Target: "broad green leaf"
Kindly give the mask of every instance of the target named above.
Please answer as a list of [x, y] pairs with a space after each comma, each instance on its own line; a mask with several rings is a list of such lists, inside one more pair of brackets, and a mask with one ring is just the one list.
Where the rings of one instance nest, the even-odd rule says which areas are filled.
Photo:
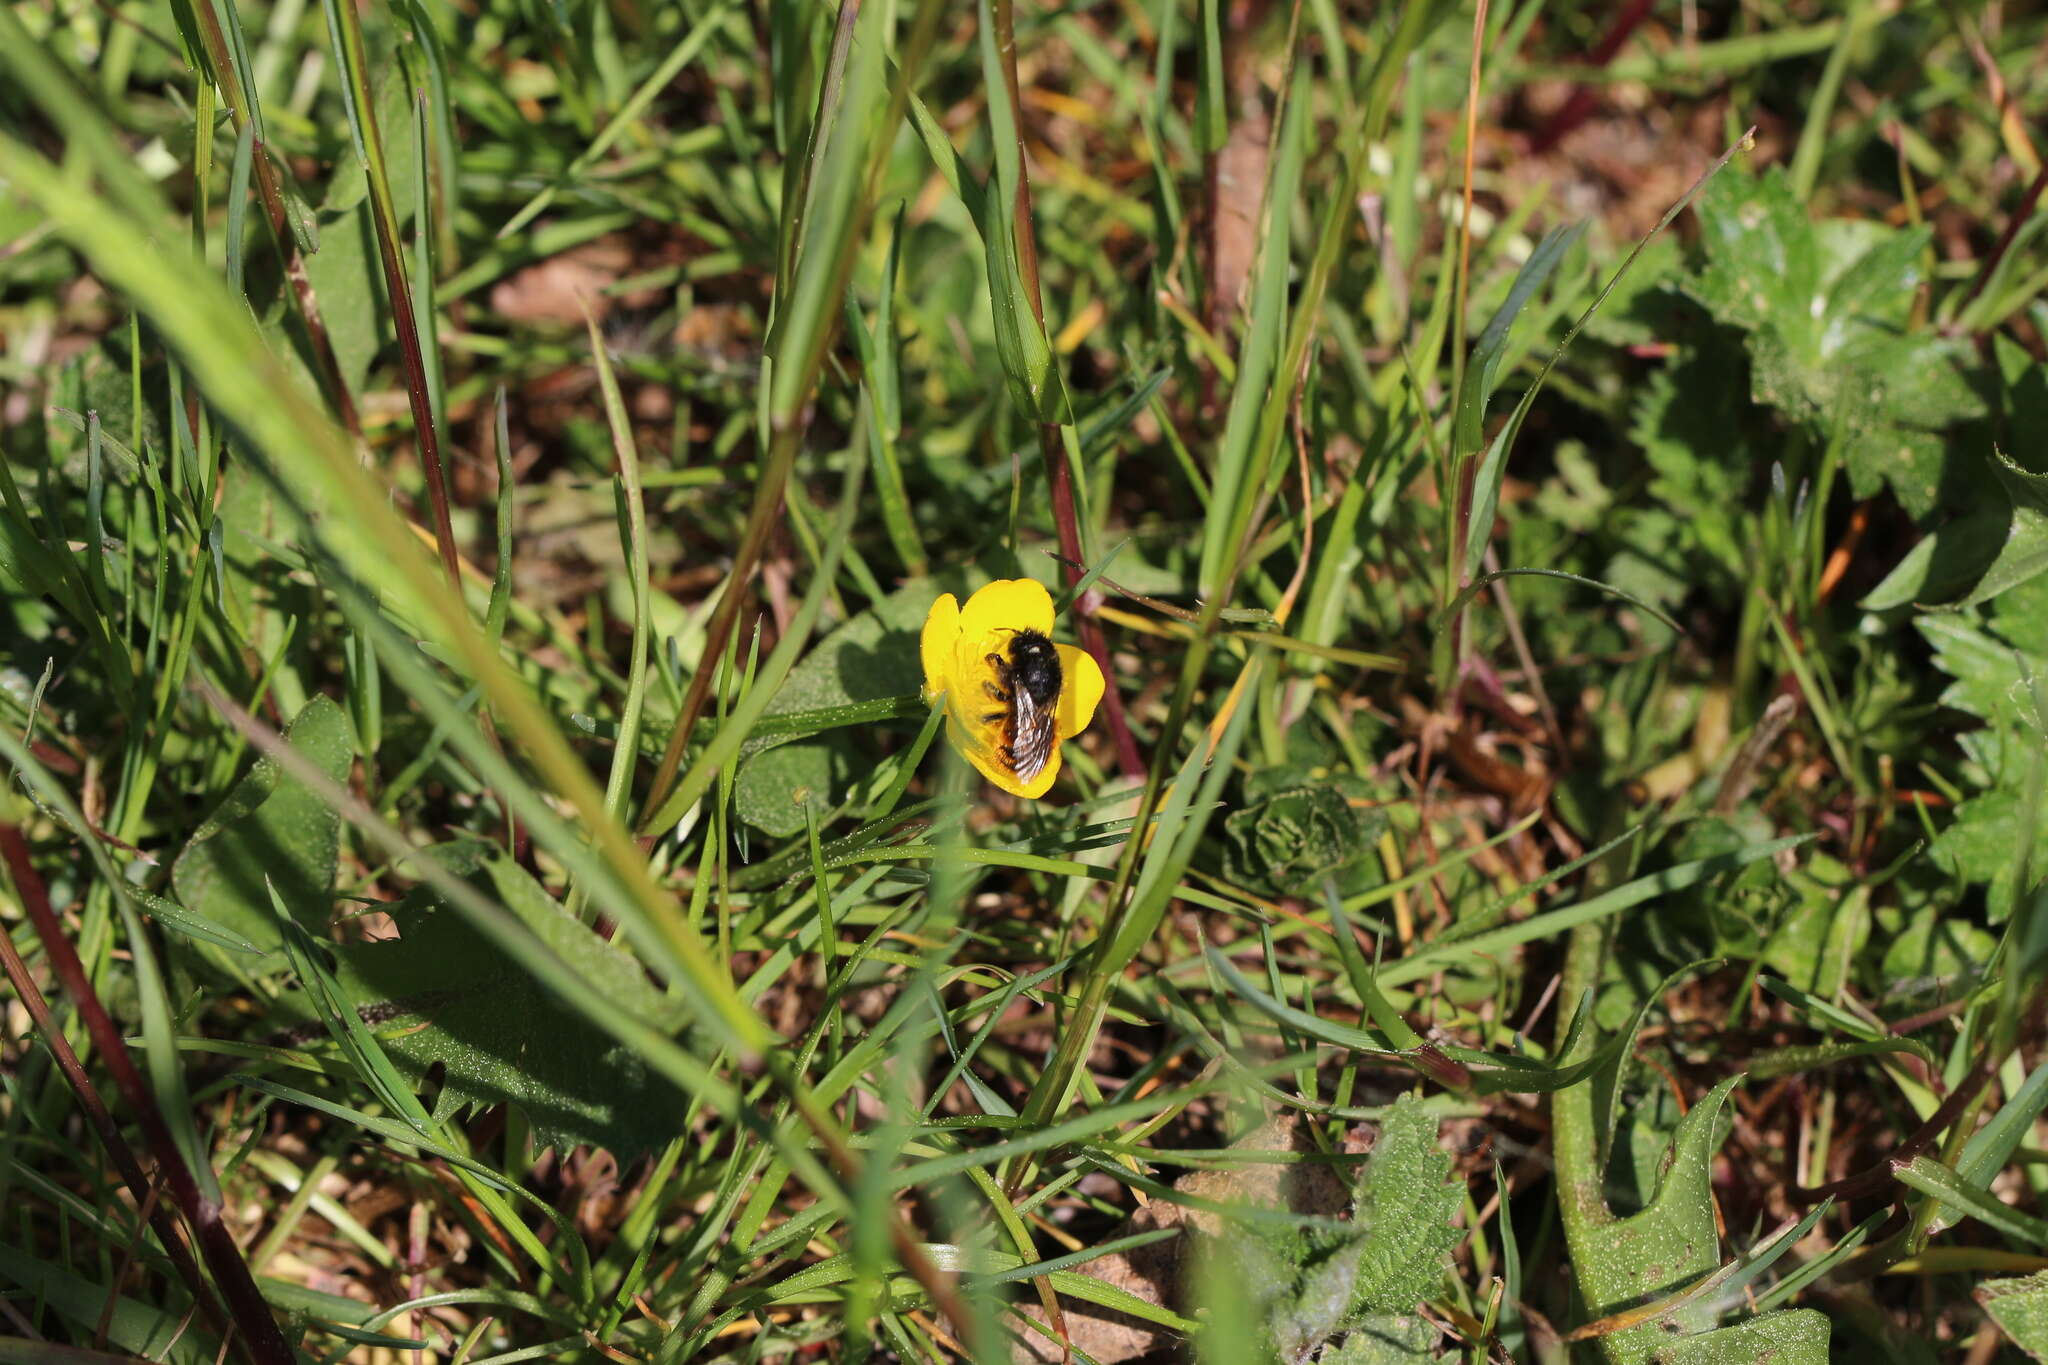
[[[369, 205], [360, 202], [338, 212], [323, 213], [313, 218], [321, 245], [318, 253], [303, 258], [308, 279], [321, 303], [322, 318], [343, 378], [352, 393], [362, 392], [371, 366], [391, 332], [390, 310]], [[296, 354], [295, 336], [280, 323], [266, 329], [274, 351]], [[342, 173], [360, 186], [364, 182], [361, 173], [351, 167]]]
[[190, 1320], [193, 1310], [167, 1304], [157, 1306], [111, 1292], [107, 1287], [86, 1281], [45, 1256], [29, 1254], [0, 1242], [0, 1281], [21, 1290], [23, 1303], [46, 1304], [84, 1340], [103, 1332], [107, 1341], [134, 1355], [181, 1365], [204, 1365], [215, 1360], [220, 1349], [209, 1338], [203, 1325]]
[[1830, 1327], [1828, 1317], [1812, 1309], [1775, 1311], [1723, 1329], [1680, 1338], [1659, 1348], [1654, 1359], [1661, 1365], [1827, 1365], [1829, 1358]]
[[1429, 1320], [1420, 1316], [1372, 1315], [1357, 1323], [1340, 1342], [1325, 1351], [1318, 1359], [1320, 1365], [1419, 1365], [1436, 1360], [1442, 1335]]
[[[1297, 1225], [1247, 1221], [1231, 1227], [1229, 1235], [1205, 1239], [1197, 1292], [1210, 1302], [1227, 1291], [1233, 1312], [1218, 1321], [1223, 1338], [1207, 1337], [1202, 1359], [1271, 1359], [1281, 1365], [1306, 1365], [1350, 1327], [1366, 1332], [1359, 1359], [1380, 1359], [1368, 1350], [1374, 1343], [1426, 1351], [1435, 1333], [1415, 1333], [1403, 1316], [1437, 1293], [1461, 1232], [1452, 1225], [1466, 1198], [1463, 1183], [1450, 1179], [1451, 1158], [1437, 1147], [1437, 1117], [1413, 1096], [1403, 1096], [1387, 1112], [1353, 1195], [1350, 1223]], [[1397, 1353], [1390, 1360], [1414, 1359]]]
[[806, 829], [805, 809], [812, 809], [823, 822], [843, 796], [857, 769], [857, 755], [847, 740], [837, 733], [821, 740], [788, 744], [766, 749], [743, 761], [734, 784], [734, 810], [744, 821], [774, 838], [790, 838]]
[[[1718, 960], [1708, 959], [1687, 964], [1673, 971], [1641, 1001], [1615, 1043], [1585, 1059], [1599, 1063], [1592, 1070], [1594, 1112], [1597, 1124], [1597, 1163], [1601, 1170], [1607, 1167], [1620, 1122], [1627, 1075], [1633, 1061], [1637, 1038], [1652, 1009], [1661, 1008], [1664, 998], [1683, 981], [1697, 973], [1720, 965]], [[1560, 1056], [1572, 1056], [1572, 1046], [1560, 1047]]]
[[[318, 940], [329, 937], [330, 899], [338, 853], [338, 815], [310, 788], [284, 774], [273, 760], [261, 757], [195, 833], [173, 866], [175, 900], [199, 919], [243, 940], [274, 951], [280, 944], [264, 882], [273, 883], [295, 920]], [[352, 742], [344, 712], [332, 700], [320, 695], [306, 704], [285, 733], [288, 743], [332, 781], [344, 781], [352, 759]]]
[[[1598, 1317], [1673, 1295], [1719, 1267], [1719, 1242], [1711, 1191], [1711, 1165], [1721, 1108], [1737, 1077], [1722, 1081], [1689, 1110], [1670, 1139], [1668, 1163], [1651, 1202], [1635, 1216], [1591, 1225], [1572, 1256], [1577, 1284], [1590, 1316]], [[1645, 1360], [1675, 1331], [1696, 1333], [1713, 1325], [1712, 1304], [1682, 1303], [1675, 1310], [1602, 1337], [1602, 1345], [1613, 1365], [1634, 1365]]]
[[[2003, 923], [2011, 914], [2015, 901], [2016, 863], [2014, 853], [2025, 832], [2022, 828], [2023, 795], [2015, 782], [1965, 800], [1955, 808], [1953, 820], [1929, 846], [1929, 854], [1938, 867], [1961, 882], [1987, 886], [1988, 918], [1992, 924]], [[2048, 812], [2037, 812], [2035, 838], [2048, 834]], [[1931, 948], [1938, 953], [1940, 936], [1936, 933]], [[1933, 935], [1937, 926], [1928, 925], [1927, 932]]]
[[[1295, 1239], [1307, 1261], [1290, 1283], [1273, 1295], [1259, 1293], [1254, 1300], [1267, 1303], [1267, 1327], [1276, 1359], [1284, 1365], [1308, 1361], [1338, 1329], [1350, 1311], [1359, 1286], [1360, 1271], [1371, 1242], [1369, 1235], [1349, 1237], [1327, 1253], [1317, 1255], [1310, 1238], [1297, 1235]], [[1284, 1277], [1295, 1269], [1284, 1257], [1273, 1257], [1264, 1263]], [[1255, 1282], [1262, 1278], [1254, 1270], [1250, 1278]], [[1240, 1270], [1249, 1264], [1239, 1257]]]
[[1994, 724], [2027, 718], [2034, 712], [2025, 679], [2030, 674], [2048, 673], [2048, 632], [2042, 628], [2048, 617], [2048, 581], [2036, 580], [2013, 590], [1993, 604], [1989, 623], [1978, 613], [1932, 613], [1921, 616], [1915, 626], [1935, 651], [1935, 666], [1954, 680], [1939, 696], [1942, 703]]
[[1907, 996], [1973, 983], [1991, 958], [1998, 942], [1986, 930], [1934, 905], [1925, 905], [1914, 911], [1901, 930], [1891, 937], [1877, 972], [1893, 994]]
[[[918, 700], [923, 682], [917, 635], [934, 599], [944, 590], [964, 595], [971, 579], [951, 571], [938, 577], [915, 580], [837, 628], [796, 664], [768, 702], [746, 745], [735, 784], [735, 805], [742, 819], [776, 838], [789, 838], [805, 829], [804, 806], [807, 799], [822, 816], [835, 807], [859, 768], [858, 729], [881, 721], [842, 721], [833, 716], [834, 709], [905, 701], [907, 714], [921, 719], [926, 708]], [[789, 730], [778, 721], [804, 722], [807, 715], [817, 716], [807, 729]], [[830, 729], [829, 738], [804, 744], [790, 741]], [[799, 789], [811, 794], [800, 801]]]
[[1987, 570], [2012, 545], [2023, 558], [2032, 555], [2031, 543], [2017, 537], [2012, 510], [2000, 505], [1975, 511], [1946, 523], [1914, 544], [1888, 575], [1859, 604], [1868, 611], [1882, 611], [1909, 605], [1934, 605], [1951, 601], [1984, 578]]
[[790, 671], [765, 708], [756, 736], [770, 733], [772, 718], [792, 713], [919, 694], [923, 684], [918, 635], [933, 602], [944, 591], [961, 597], [987, 580], [987, 575], [968, 575], [955, 571], [909, 582], [868, 610], [853, 616], [820, 640]]
[[1996, 1324], [2019, 1346], [2037, 1359], [2048, 1359], [2048, 1270], [2025, 1277], [1987, 1280], [1974, 1291], [1974, 1297]]
[[[543, 1145], [587, 1143], [614, 1151], [622, 1160], [670, 1141], [683, 1121], [687, 1099], [627, 1048], [563, 1004], [431, 891], [422, 890], [387, 908], [401, 936], [396, 941], [336, 946], [337, 980], [357, 1008], [376, 1020], [383, 1049], [416, 1088], [437, 1062], [446, 1067], [435, 1116], [508, 1101], [525, 1111]], [[429, 853], [513, 914], [587, 982], [600, 983], [610, 1001], [666, 1032], [680, 1031], [689, 1012], [682, 1002], [655, 989], [639, 963], [568, 914], [529, 874], [487, 844], [465, 842], [441, 846]]]
[[1996, 557], [1961, 604], [1967, 606], [1985, 602], [2042, 574], [2048, 567], [2048, 476], [2033, 474], [2017, 465], [2003, 452], [1993, 452], [1992, 468], [2011, 501], [2011, 520]]

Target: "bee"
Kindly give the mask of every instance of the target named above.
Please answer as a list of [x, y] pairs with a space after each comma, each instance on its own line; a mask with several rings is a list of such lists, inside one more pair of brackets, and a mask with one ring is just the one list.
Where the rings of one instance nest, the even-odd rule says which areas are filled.
[[1036, 630], [1024, 629], [1013, 631], [1006, 656], [994, 652], [985, 657], [995, 671], [997, 681], [984, 684], [988, 695], [1005, 708], [982, 715], [984, 723], [1003, 722], [1003, 742], [1000, 753], [1005, 764], [1020, 781], [1028, 782], [1044, 770], [1056, 744], [1055, 711], [1064, 680], [1060, 659], [1051, 639]]

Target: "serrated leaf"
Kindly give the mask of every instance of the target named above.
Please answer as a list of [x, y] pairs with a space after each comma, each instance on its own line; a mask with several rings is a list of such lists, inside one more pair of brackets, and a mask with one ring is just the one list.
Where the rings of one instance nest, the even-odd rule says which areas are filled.
[[2024, 1277], [1986, 1280], [1974, 1292], [1974, 1297], [1996, 1324], [2019, 1346], [2037, 1359], [2048, 1360], [2048, 1270]]
[[[402, 937], [394, 941], [336, 946], [337, 978], [353, 1005], [377, 1018], [381, 1045], [408, 1081], [419, 1087], [436, 1062], [445, 1067], [436, 1118], [477, 1106], [509, 1102], [521, 1107], [543, 1145], [591, 1144], [614, 1152], [622, 1160], [672, 1139], [685, 1118], [686, 1099], [630, 1051], [565, 1006], [431, 892], [423, 891], [387, 909]], [[588, 981], [601, 983], [612, 1001], [666, 1030], [680, 1030], [689, 1011], [652, 985], [639, 963], [570, 915], [532, 877], [490, 845], [469, 841], [441, 846], [428, 854], [479, 886]]]
[[1822, 439], [1842, 436], [1844, 468], [1854, 493], [1867, 498], [1886, 484], [1915, 516], [1931, 512], [1947, 473], [1944, 429], [1984, 409], [1958, 367], [1966, 355], [1953, 341], [1906, 329], [1907, 310], [1919, 281], [1927, 229], [1889, 230], [1880, 225], [1835, 221], [1814, 225], [1778, 167], [1757, 178], [1717, 177], [1699, 200], [1705, 262], [1687, 288], [1719, 321], [1742, 330], [1751, 363], [1751, 389], [1754, 399], [1812, 426]]
[[1706, 261], [1687, 289], [1722, 322], [1747, 330], [1766, 328], [1779, 319], [1808, 316], [1820, 285], [1818, 250], [1809, 220], [1779, 173], [1767, 172], [1763, 177], [1749, 178], [1734, 174], [1719, 175], [1705, 188], [1698, 201], [1698, 218]]
[[1358, 1289], [1360, 1268], [1369, 1249], [1370, 1234], [1345, 1239], [1334, 1251], [1306, 1267], [1300, 1277], [1269, 1313], [1270, 1332], [1277, 1359], [1285, 1365], [1310, 1360], [1350, 1313]]
[[[331, 892], [338, 853], [339, 818], [323, 799], [266, 757], [258, 760], [190, 840], [172, 868], [175, 900], [199, 919], [268, 951], [281, 947], [264, 880], [269, 878], [297, 922], [317, 939], [328, 938]], [[352, 759], [352, 740], [344, 713], [332, 700], [321, 695], [306, 703], [285, 734], [289, 745], [337, 784], [345, 779]]]
[[1389, 1111], [1368, 1160], [1354, 1208], [1354, 1221], [1366, 1229], [1354, 1296], [1356, 1310], [1379, 1314], [1404, 1313], [1439, 1290], [1450, 1253], [1463, 1235], [1452, 1223], [1464, 1203], [1463, 1184], [1450, 1182], [1451, 1160], [1437, 1145], [1438, 1118], [1413, 1096], [1403, 1096]]
[[[1946, 613], [1921, 617], [1915, 624], [1935, 651], [1935, 666], [1955, 680], [1941, 693], [1941, 702], [1985, 721], [2007, 724], [2030, 717], [2033, 709], [2025, 680], [2029, 673], [2048, 673], [2048, 653], [2039, 652], [2037, 642], [2022, 637], [2040, 631], [2039, 623], [2000, 610], [1993, 613], [2000, 634], [1996, 636], [1966, 615]], [[2030, 589], [2024, 591], [2029, 605], [2048, 604], [2048, 592]], [[1999, 638], [2010, 629], [2022, 638]]]
[[1996, 557], [1960, 605], [1967, 606], [1982, 603], [2034, 579], [2048, 569], [2048, 477], [2027, 472], [2001, 452], [1994, 452], [1992, 467], [2011, 500], [2010, 521]]
[[1773, 1311], [1731, 1327], [1680, 1338], [1658, 1348], [1655, 1358], [1659, 1365], [1827, 1365], [1829, 1358], [1830, 1326], [1826, 1315], [1810, 1309]]
[[[1930, 857], [1947, 873], [1965, 883], [1987, 885], [1987, 917], [1992, 924], [2004, 923], [2013, 909], [2016, 871], [2014, 853], [2024, 834], [2021, 824], [2022, 796], [2016, 785], [1975, 796], [1957, 805], [1952, 821], [1929, 846]], [[2036, 839], [2048, 835], [2048, 813], [2037, 813]], [[1957, 934], [1969, 927], [1965, 926], [1949, 926]], [[1888, 964], [1894, 953], [1887, 952]]]
[[[2048, 578], [2035, 578], [2000, 595], [1991, 605], [1992, 619], [1998, 634], [2016, 650], [2031, 657], [2029, 666], [2041, 671], [2048, 667], [2041, 661], [2048, 661]], [[2024, 709], [2028, 714], [2035, 710], [2031, 704]], [[2011, 662], [2010, 650], [2006, 658]]]

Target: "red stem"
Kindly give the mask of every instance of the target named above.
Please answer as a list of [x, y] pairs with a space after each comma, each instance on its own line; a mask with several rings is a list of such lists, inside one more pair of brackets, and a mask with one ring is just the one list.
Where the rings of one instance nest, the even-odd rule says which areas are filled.
[[[1005, 86], [1016, 132], [1019, 179], [1013, 201], [1013, 229], [1019, 272], [1031, 309], [1042, 332], [1045, 324], [1032, 213], [1032, 199], [1023, 133], [1021, 93], [1016, 63], [1013, 12], [1007, 0], [991, 5]], [[1142, 780], [1148, 771], [1128, 723], [1100, 624], [1093, 618], [1093, 593], [1078, 594], [1074, 602], [1077, 635], [1083, 648], [1095, 659], [1106, 683], [1103, 700], [1106, 721], [1117, 751], [1119, 766], [1126, 779]], [[1069, 588], [1077, 586], [1083, 574], [1084, 558], [1070, 471], [1058, 423], [1042, 423], [1040, 429], [1042, 450], [1065, 580]]]
[[[280, 184], [261, 137], [253, 141], [253, 170], [258, 196], [264, 206], [264, 216], [278, 250], [326, 395], [346, 430], [360, 439], [362, 432], [359, 415], [337, 359], [298, 245], [290, 230]], [[242, 74], [235, 66], [217, 13], [211, 0], [201, 0], [193, 6], [208, 58], [218, 75], [220, 90], [237, 133], [249, 118], [242, 88]]]
[[1974, 301], [1986, 286], [2003, 258], [2010, 250], [2021, 227], [2033, 217], [2037, 205], [2048, 183], [2048, 162], [2044, 164], [2028, 187], [1993, 251], [1986, 259], [1964, 300], [1965, 308]]

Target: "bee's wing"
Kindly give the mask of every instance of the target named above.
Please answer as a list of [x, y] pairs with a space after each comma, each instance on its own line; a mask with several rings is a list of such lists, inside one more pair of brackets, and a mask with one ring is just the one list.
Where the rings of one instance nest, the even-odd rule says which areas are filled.
[[1012, 692], [1009, 746], [1012, 771], [1022, 781], [1030, 781], [1044, 769], [1054, 749], [1056, 736], [1054, 711], [1049, 708], [1040, 706], [1023, 687], [1015, 687]]

